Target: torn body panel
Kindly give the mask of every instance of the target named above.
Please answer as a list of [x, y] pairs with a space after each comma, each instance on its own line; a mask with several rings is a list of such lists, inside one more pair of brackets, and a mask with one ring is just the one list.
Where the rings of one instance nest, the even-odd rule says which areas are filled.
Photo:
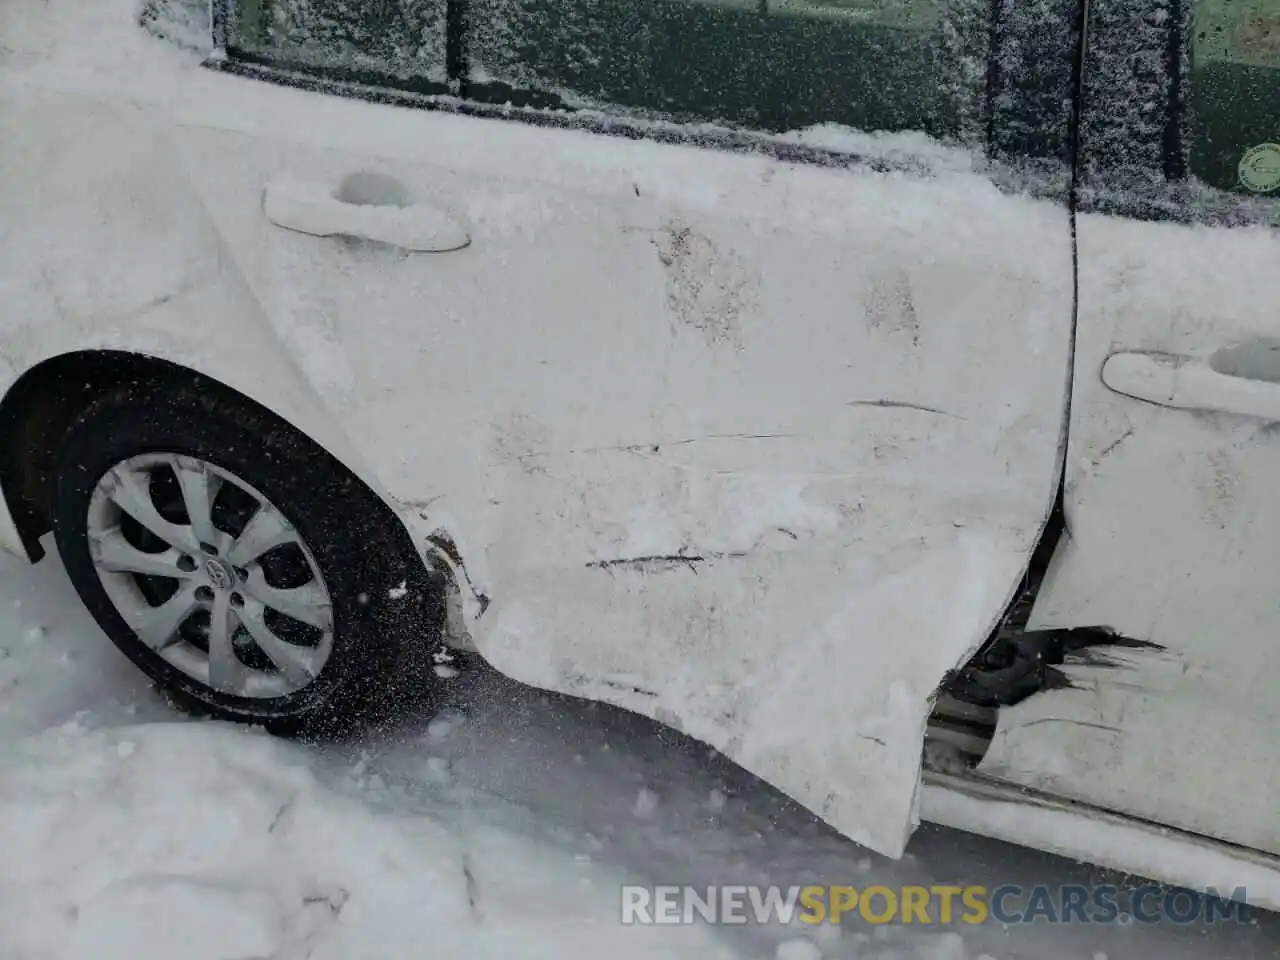
[[1105, 626], [1030, 631], [1019, 629], [989, 645], [976, 657], [944, 682], [942, 691], [961, 702], [987, 708], [1013, 706], [1037, 693], [1074, 686], [1069, 669], [1074, 666], [1116, 667], [1127, 665], [1125, 653], [1137, 650], [1160, 649], [1158, 645], [1120, 636]]
[[925, 723], [933, 691], [990, 633], [1021, 577], [1044, 522], [1053, 472], [1046, 468], [1039, 501], [1002, 483], [984, 491], [952, 467], [992, 429], [980, 419], [935, 416], [911, 408], [845, 405], [828, 418], [773, 426], [763, 435], [691, 439], [543, 456], [539, 471], [511, 465], [523, 510], [509, 516], [505, 549], [494, 549], [495, 603], [476, 626], [475, 644], [495, 667], [528, 683], [633, 709], [707, 742], [806, 805], [852, 838], [896, 856], [909, 838]]
[[713, 746], [786, 792], [858, 841], [896, 857], [909, 837], [925, 720], [937, 681], [985, 637], [1020, 572], [1017, 542], [952, 528], [886, 550], [832, 537], [779, 554], [766, 549], [692, 564], [681, 560], [533, 571], [521, 579], [522, 590], [500, 596], [478, 626], [477, 646], [497, 668], [535, 685], [614, 703], [660, 720]]
[[[1167, 651], [1130, 649], [1115, 666], [1082, 665], [1067, 670], [1073, 684], [1068, 688], [1047, 691], [999, 712], [999, 722], [989, 748], [977, 771], [980, 775], [1181, 828], [1189, 832], [1273, 853], [1280, 849], [1275, 823], [1275, 785], [1267, 783], [1266, 772], [1274, 762], [1274, 743], [1266, 717], [1255, 716], [1256, 705], [1245, 704], [1216, 723], [1206, 724], [1206, 717], [1224, 712], [1184, 659]], [[1264, 775], [1257, 789], [1228, 794], [1219, 791], [1217, 783], [1236, 784], [1251, 771]], [[1196, 771], [1193, 782], [1177, 772], [1190, 766]], [[1216, 799], [1213, 810], [1205, 802], [1210, 794]]]

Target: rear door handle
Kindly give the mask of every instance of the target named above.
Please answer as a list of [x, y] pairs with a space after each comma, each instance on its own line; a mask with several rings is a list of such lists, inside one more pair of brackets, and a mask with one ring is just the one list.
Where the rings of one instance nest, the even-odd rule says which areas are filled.
[[471, 243], [469, 233], [456, 218], [430, 202], [408, 200], [397, 182], [389, 178], [361, 175], [350, 177], [336, 188], [283, 179], [269, 183], [264, 191], [263, 212], [270, 222], [284, 229], [320, 237], [344, 236], [376, 241], [414, 252], [445, 252], [463, 249]]
[[1120, 394], [1175, 409], [1225, 413], [1280, 422], [1280, 383], [1266, 378], [1280, 373], [1280, 369], [1273, 371], [1266, 362], [1258, 362], [1258, 351], [1271, 351], [1271, 344], [1260, 342], [1220, 351], [1206, 362], [1183, 356], [1151, 352], [1119, 352], [1108, 357], [1102, 367], [1101, 378], [1108, 388]]

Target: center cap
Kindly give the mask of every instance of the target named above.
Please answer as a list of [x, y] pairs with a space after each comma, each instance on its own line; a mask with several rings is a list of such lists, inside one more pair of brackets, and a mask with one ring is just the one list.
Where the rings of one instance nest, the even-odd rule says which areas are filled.
[[216, 588], [222, 590], [230, 588], [234, 582], [234, 577], [230, 570], [217, 558], [208, 558], [205, 562], [205, 571], [212, 585]]

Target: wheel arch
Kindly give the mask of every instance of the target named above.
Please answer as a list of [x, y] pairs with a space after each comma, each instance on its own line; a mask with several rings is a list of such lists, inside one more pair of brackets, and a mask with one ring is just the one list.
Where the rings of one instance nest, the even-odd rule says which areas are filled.
[[421, 559], [422, 555], [398, 513], [381, 492], [317, 440], [281, 414], [217, 378], [184, 365], [139, 352], [107, 349], [81, 349], [48, 357], [24, 370], [0, 399], [0, 490], [23, 547], [32, 562], [41, 559], [45, 552], [40, 540], [51, 528], [49, 501], [53, 455], [58, 443], [74, 419], [99, 396], [130, 382], [144, 383], [184, 380], [247, 405], [287, 430], [336, 471], [356, 481], [370, 493], [369, 502], [382, 510], [403, 536], [403, 545]]

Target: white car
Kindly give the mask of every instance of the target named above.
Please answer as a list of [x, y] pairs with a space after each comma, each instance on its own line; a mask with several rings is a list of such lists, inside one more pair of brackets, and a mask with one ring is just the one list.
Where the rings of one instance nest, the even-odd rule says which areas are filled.
[[156, 683], [209, 714], [290, 732], [346, 722], [434, 676], [443, 645], [472, 650], [518, 681], [639, 711], [713, 746], [865, 845], [897, 857], [922, 817], [1192, 886], [1245, 887], [1249, 901], [1280, 907], [1280, 23], [1278, 0], [1090, 0], [995, 5], [964, 0], [656, 0], [652, 2], [213, 0], [6, 0], [0, 22], [0, 543], [36, 561], [49, 531], [78, 594], [108, 637]]

